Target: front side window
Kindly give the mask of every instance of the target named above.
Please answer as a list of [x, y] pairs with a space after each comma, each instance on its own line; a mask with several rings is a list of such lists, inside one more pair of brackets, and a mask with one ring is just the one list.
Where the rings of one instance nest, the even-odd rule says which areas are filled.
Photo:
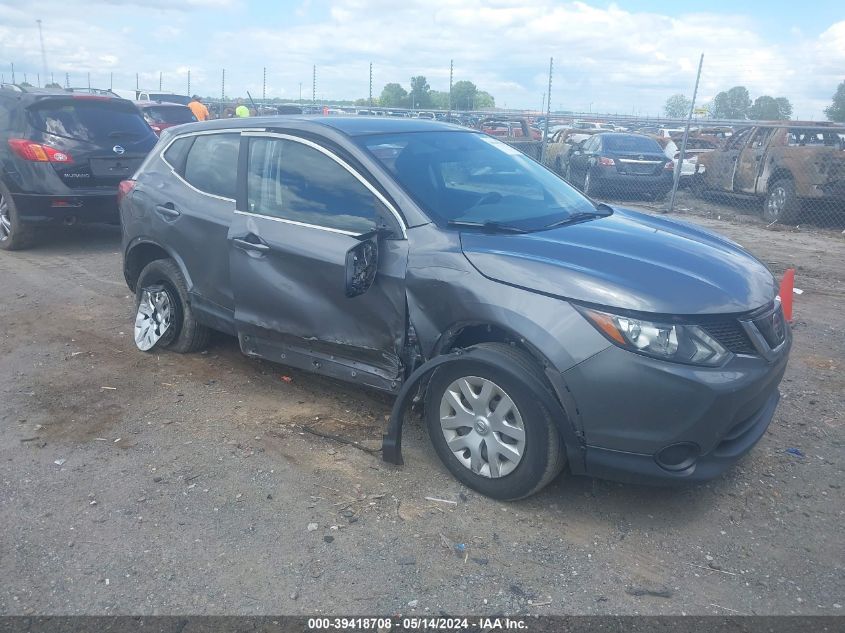
[[197, 135], [185, 161], [184, 177], [187, 182], [202, 192], [235, 200], [240, 136], [236, 133], [222, 133], [218, 134]]
[[316, 226], [362, 234], [377, 228], [377, 197], [351, 173], [332, 158], [320, 151], [297, 141], [275, 138], [251, 138], [249, 145], [247, 192], [248, 211], [254, 213]]
[[538, 230], [579, 213], [596, 213], [596, 206], [559, 177], [516, 149], [485, 134], [470, 132], [437, 131], [363, 136], [355, 139], [391, 172], [395, 179], [438, 224], [444, 225], [450, 222], [471, 223], [499, 223], [511, 225], [521, 230]]

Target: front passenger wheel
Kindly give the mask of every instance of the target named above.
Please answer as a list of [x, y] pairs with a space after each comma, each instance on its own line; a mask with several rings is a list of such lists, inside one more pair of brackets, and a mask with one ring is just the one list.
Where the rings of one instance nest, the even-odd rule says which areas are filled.
[[762, 216], [765, 221], [772, 223], [791, 223], [796, 221], [799, 214], [800, 203], [796, 194], [794, 184], [791, 180], [783, 179], [771, 184], [763, 205]]
[[172, 259], [159, 259], [151, 262], [144, 267], [140, 274], [136, 288], [136, 314], [134, 330], [134, 338], [136, 346], [140, 351], [150, 351], [156, 348], [168, 348], [179, 353], [197, 352], [207, 345], [211, 330], [196, 321], [190, 302], [186, 282], [177, 264]]
[[560, 472], [565, 463], [564, 451], [557, 427], [531, 385], [545, 384], [544, 378], [533, 359], [522, 351], [502, 343], [486, 343], [475, 346], [493, 352], [499, 359], [494, 368], [471, 358], [447, 364], [435, 372], [427, 389], [425, 415], [430, 437], [438, 456], [459, 481], [485, 495], [499, 500], [511, 500], [526, 497], [540, 490]]

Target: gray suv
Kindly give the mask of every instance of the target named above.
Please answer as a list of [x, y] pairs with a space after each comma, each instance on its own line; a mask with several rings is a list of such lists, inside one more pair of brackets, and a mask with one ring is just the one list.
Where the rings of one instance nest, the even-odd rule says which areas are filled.
[[434, 121], [359, 117], [283, 117], [209, 121], [167, 130], [132, 180], [120, 184], [125, 280], [136, 295], [135, 341], [141, 351], [166, 347], [181, 353], [202, 349], [212, 329], [236, 336], [244, 353], [397, 395], [384, 447], [384, 458], [401, 464], [401, 420], [409, 405], [419, 405], [435, 450], [453, 475], [468, 486], [498, 499], [517, 499], [538, 491], [562, 470], [631, 482], [691, 482], [715, 477], [750, 450], [772, 421], [791, 343], [772, 276], [763, 264], [729, 240], [688, 225], [594, 202], [531, 159], [486, 134]]

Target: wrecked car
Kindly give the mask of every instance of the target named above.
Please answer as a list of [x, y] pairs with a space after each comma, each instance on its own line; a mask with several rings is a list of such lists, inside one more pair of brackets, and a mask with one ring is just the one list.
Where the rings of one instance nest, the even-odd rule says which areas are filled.
[[401, 464], [401, 423], [408, 408], [418, 404], [437, 455], [458, 481], [494, 499], [517, 499], [539, 491], [566, 466], [572, 473], [647, 483], [695, 482], [714, 477], [747, 453], [765, 432], [774, 413], [791, 343], [772, 276], [764, 265], [731, 241], [694, 227], [594, 202], [521, 152], [486, 134], [434, 121], [353, 116], [209, 121], [168, 129], [133, 179], [120, 184], [124, 276], [135, 297], [134, 341], [140, 350], [198, 351], [214, 329], [237, 337], [243, 353], [396, 395], [383, 449], [383, 459]]
[[690, 184], [696, 193], [717, 192], [759, 199], [763, 202], [761, 211], [763, 219], [769, 222], [793, 223], [799, 220], [805, 207], [812, 205], [818, 208], [845, 209], [845, 153], [840, 135], [845, 129], [818, 123], [790, 122], [786, 124], [759, 125], [739, 129], [728, 138], [722, 148], [699, 156], [697, 162], [698, 169]]

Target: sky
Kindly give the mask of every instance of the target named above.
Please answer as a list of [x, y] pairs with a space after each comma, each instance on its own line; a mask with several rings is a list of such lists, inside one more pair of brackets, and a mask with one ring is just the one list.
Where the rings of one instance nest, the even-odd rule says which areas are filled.
[[0, 73], [10, 82], [13, 62], [19, 83], [25, 71], [31, 84], [44, 73], [36, 20], [42, 19], [48, 71], [62, 84], [68, 72], [71, 85], [86, 86], [90, 72], [92, 86], [124, 88], [134, 88], [136, 72], [142, 87], [158, 89], [160, 73], [164, 90], [186, 93], [190, 69], [191, 92], [220, 97], [222, 68], [226, 68], [226, 96], [252, 95], [293, 99], [312, 99], [312, 66], [317, 65], [317, 100], [351, 99], [369, 96], [369, 64], [373, 63], [373, 92], [376, 97], [386, 82], [397, 82], [408, 88], [410, 77], [425, 74], [432, 89], [448, 91], [450, 59], [454, 61], [454, 81], [468, 79], [494, 96], [499, 107], [540, 109], [548, 83], [549, 57], [553, 57], [551, 109], [646, 115], [659, 114], [667, 97], [678, 92], [691, 97], [700, 53], [705, 54], [698, 103], [708, 103], [718, 91], [745, 84], [753, 97], [765, 94], [790, 98], [796, 119], [819, 119], [845, 73], [845, 2], [821, 0], [805, 4], [780, 0], [746, 2], [711, 0], [704, 2], [643, 0], [608, 2], [555, 2], [551, 0], [31, 0], [0, 0]]

